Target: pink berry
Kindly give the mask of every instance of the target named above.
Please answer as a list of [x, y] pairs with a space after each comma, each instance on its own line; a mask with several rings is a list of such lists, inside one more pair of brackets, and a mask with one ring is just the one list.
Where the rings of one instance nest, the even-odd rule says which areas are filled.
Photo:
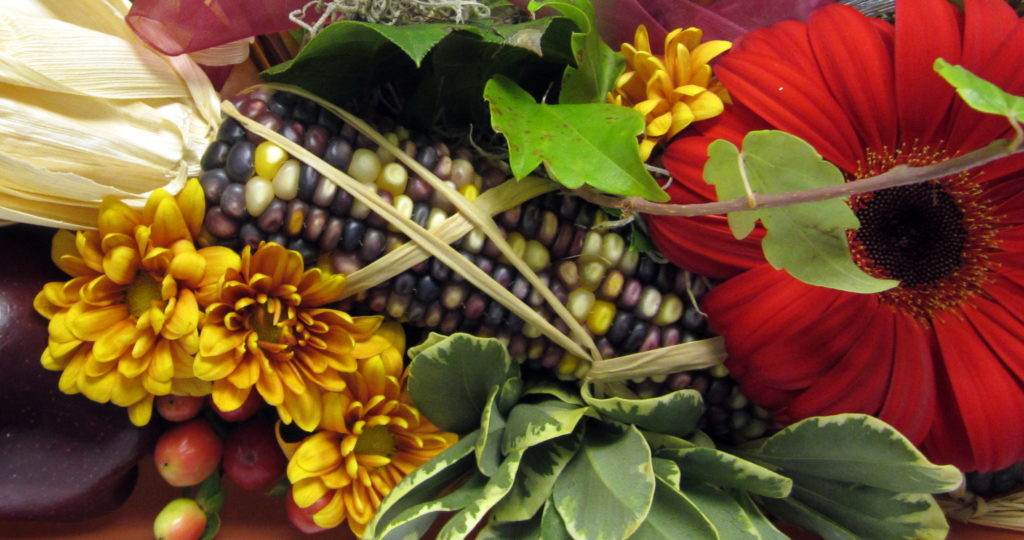
[[264, 490], [270, 487], [284, 474], [287, 462], [276, 440], [273, 424], [267, 421], [253, 420], [238, 427], [228, 435], [224, 447], [223, 465], [225, 476], [244, 489], [252, 491]]
[[163, 508], [154, 521], [154, 535], [157, 540], [198, 540], [202, 535], [207, 525], [207, 517], [196, 501], [186, 498], [178, 498], [170, 502]]
[[196, 396], [189, 396], [167, 395], [157, 397], [155, 401], [156, 408], [161, 417], [169, 421], [176, 422], [182, 422], [194, 418], [202, 409], [205, 402], [204, 398]]
[[222, 443], [208, 422], [203, 419], [195, 419], [175, 426], [163, 433], [158, 440], [154, 452], [154, 461], [162, 477], [172, 486], [180, 487], [196, 485], [200, 483], [216, 470], [220, 462], [222, 451]]
[[250, 393], [245, 401], [236, 409], [229, 411], [225, 411], [219, 408], [211, 398], [210, 402], [215, 412], [223, 419], [230, 422], [239, 422], [247, 420], [256, 414], [263, 402], [261, 397], [258, 392], [253, 389]]

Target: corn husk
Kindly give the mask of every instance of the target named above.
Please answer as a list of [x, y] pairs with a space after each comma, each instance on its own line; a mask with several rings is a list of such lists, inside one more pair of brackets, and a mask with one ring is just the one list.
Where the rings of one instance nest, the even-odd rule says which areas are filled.
[[199, 160], [219, 124], [219, 97], [197, 64], [187, 56], [168, 58], [147, 47], [126, 25], [123, 18], [130, 6], [125, 0], [92, 0], [84, 3], [61, 0], [0, 0], [0, 219], [66, 228], [94, 227], [99, 203], [106, 196], [115, 196], [132, 206], [141, 207], [151, 191], [162, 187], [176, 194], [188, 176], [199, 173]]

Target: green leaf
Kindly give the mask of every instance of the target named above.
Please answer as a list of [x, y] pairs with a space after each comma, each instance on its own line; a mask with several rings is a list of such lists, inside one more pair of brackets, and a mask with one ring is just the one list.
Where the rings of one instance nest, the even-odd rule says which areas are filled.
[[751, 496], [747, 493], [743, 491], [736, 491], [731, 494], [754, 525], [758, 533], [763, 540], [788, 540], [789, 537], [777, 529], [773, 523], [767, 518], [763, 514], [754, 502]]
[[512, 486], [523, 455], [522, 450], [508, 454], [494, 475], [489, 480], [481, 493], [470, 503], [451, 518], [440, 531], [437, 536], [438, 540], [459, 539], [466, 538], [486, 515], [488, 511], [506, 495]]
[[502, 386], [497, 400], [498, 409], [503, 415], [507, 415], [509, 411], [519, 400], [523, 393], [523, 381], [519, 376], [508, 379]]
[[717, 539], [722, 538], [709, 520], [704, 515], [701, 508], [669, 483], [659, 478], [656, 484], [655, 492], [650, 511], [640, 527], [630, 540], [655, 540], [660, 539], [671, 540], [692, 538], [693, 539]]
[[521, 521], [502, 522], [492, 519], [485, 527], [481, 529], [477, 540], [541, 540], [541, 514], [538, 513], [529, 519]]
[[[501, 445], [503, 431], [506, 424], [506, 418], [499, 408], [498, 397], [502, 388], [494, 387], [488, 399], [481, 418], [480, 427], [481, 435], [475, 446], [475, 454], [478, 470], [489, 477], [494, 475], [499, 467], [502, 458]], [[517, 378], [505, 382], [517, 380]]]
[[794, 481], [793, 497], [807, 508], [824, 516], [861, 538], [943, 539], [948, 532], [948, 524], [941, 509], [930, 495], [899, 493], [879, 488], [819, 478], [815, 476], [789, 472]]
[[[877, 279], [866, 274], [853, 262], [846, 236], [848, 229], [857, 229], [860, 224], [855, 214], [842, 199], [831, 199], [776, 208], [763, 208], [729, 214], [729, 222], [734, 234], [740, 239], [752, 231], [754, 219], [760, 219], [767, 232], [762, 242], [765, 257], [773, 267], [785, 270], [798, 279], [807, 283], [857, 293], [876, 293], [898, 285], [898, 281]], [[765, 130], [749, 132], [744, 139], [742, 155], [729, 141], [716, 140], [708, 148], [709, 159], [704, 170], [706, 180], [716, 186], [718, 199], [723, 201], [745, 196], [744, 172], [752, 191], [764, 194], [777, 194], [818, 188], [846, 182], [843, 175], [835, 166], [827, 162], [806, 142], [785, 132]]]
[[713, 526], [723, 540], [756, 539], [760, 538], [756, 527], [751, 519], [739, 504], [723, 491], [716, 487], [702, 482], [689, 482], [684, 470], [683, 484], [681, 492], [691, 500]]
[[930, 463], [903, 435], [881, 420], [863, 414], [841, 414], [833, 416], [809, 418], [793, 424], [767, 439], [761, 447], [750, 454], [752, 458], [780, 468], [780, 473], [787, 475], [796, 472], [828, 479], [876, 487], [903, 493], [940, 493], [956, 489], [962, 481], [962, 474], [954, 466], [941, 466]]
[[586, 184], [608, 193], [626, 196], [638, 196], [657, 201], [668, 201], [668, 196], [646, 170], [640, 157], [636, 138], [644, 129], [644, 118], [634, 109], [608, 104], [582, 104], [560, 105], [537, 104], [532, 96], [506, 77], [497, 76], [491, 79], [485, 87], [484, 97], [490, 104], [491, 124], [495, 131], [503, 133], [508, 141], [510, 166], [516, 178], [523, 178], [543, 163], [552, 177], [567, 187], [574, 189]]
[[816, 533], [826, 540], [862, 540], [857, 535], [825, 516], [815, 511], [790, 496], [784, 499], [763, 499], [759, 503], [773, 514], [786, 521]]
[[533, 395], [547, 395], [555, 397], [564, 402], [576, 405], [584, 405], [584, 402], [580, 396], [580, 391], [578, 386], [556, 380], [548, 379], [537, 379], [530, 382], [527, 386], [523, 394], [524, 396]]
[[970, 107], [981, 112], [1014, 118], [1018, 121], [1024, 122], [1024, 97], [1009, 94], [990, 82], [982, 79], [960, 65], [952, 65], [940, 57], [934, 61], [934, 70], [950, 84], [956, 88], [958, 94]]
[[687, 448], [692, 448], [698, 445], [690, 441], [677, 437], [644, 430], [641, 432], [654, 455], [664, 449]]
[[652, 463], [656, 478], [664, 481], [676, 489], [679, 488], [681, 477], [681, 471], [676, 462], [666, 458], [652, 457]]
[[677, 463], [687, 478], [724, 487], [736, 488], [767, 497], [781, 498], [789, 495], [792, 488], [792, 480], [754, 463], [715, 449], [697, 447], [686, 449], [664, 449], [654, 454], [658, 457], [670, 459]]
[[598, 399], [592, 396], [589, 384], [584, 384], [581, 391], [584, 401], [603, 416], [623, 423], [634, 424], [643, 429], [665, 434], [682, 437], [693, 433], [704, 410], [702, 398], [698, 391], [690, 389], [678, 390], [662, 396], [643, 399], [631, 399], [616, 397]]
[[544, 507], [541, 517], [541, 537], [545, 540], [569, 540], [574, 537], [570, 535], [565, 522], [560, 515], [552, 501], [548, 500]]
[[582, 439], [583, 431], [582, 427], [571, 434], [552, 439], [526, 449], [516, 480], [508, 494], [492, 511], [492, 518], [496, 521], [515, 521], [529, 519], [539, 512], [544, 503], [549, 497], [556, 481], [569, 461], [578, 452]]
[[521, 403], [513, 407], [509, 415], [502, 443], [502, 452], [507, 453], [526, 448], [573, 432], [580, 420], [587, 411], [589, 407], [579, 407], [556, 400], [548, 400], [537, 403]]
[[553, 489], [552, 500], [572, 538], [593, 540], [626, 538], [637, 530], [647, 515], [654, 495], [655, 483], [650, 451], [640, 432], [633, 425], [621, 432], [612, 430], [599, 422], [589, 422], [582, 446], [560, 475]]
[[489, 395], [493, 389], [499, 387], [511, 378], [519, 376], [519, 367], [510, 357], [504, 345], [498, 340], [491, 338], [479, 338], [466, 334], [455, 334], [417, 351], [409, 367], [408, 388], [409, 396], [416, 407], [440, 429], [461, 434], [467, 433], [477, 428]]
[[217, 535], [221, 527], [221, 519], [218, 513], [207, 513], [207, 521], [200, 540], [213, 540]]
[[473, 460], [469, 458], [480, 435], [478, 431], [474, 431], [404, 477], [383, 500], [373, 519], [366, 528], [366, 536], [376, 538], [381, 536], [378, 526], [390, 524], [399, 514], [419, 504], [433, 500], [444, 490], [448, 488], [458, 478], [473, 468]]
[[477, 472], [451, 492], [439, 498], [421, 503], [405, 510], [383, 527], [380, 540], [418, 539], [422, 537], [424, 532], [435, 522], [442, 512], [451, 512], [460, 510], [468, 506], [478, 499], [483, 495], [488, 478]]
[[218, 514], [222, 508], [225, 501], [226, 495], [221, 486], [221, 474], [210, 474], [199, 486], [194, 497], [201, 508], [208, 514]]

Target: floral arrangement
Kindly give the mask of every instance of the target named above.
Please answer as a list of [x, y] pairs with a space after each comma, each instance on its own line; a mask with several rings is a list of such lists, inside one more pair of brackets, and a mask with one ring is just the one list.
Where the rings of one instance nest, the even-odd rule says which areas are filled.
[[[1007, 0], [781, 1], [754, 10], [746, 0], [619, 2], [579, 0], [509, 3], [470, 0], [241, 2], [236, 0], [63, 3], [40, 0], [10, 6], [3, 58], [0, 218], [26, 224], [0, 228], [0, 236], [31, 254], [9, 266], [9, 345], [0, 345], [17, 388], [0, 390], [0, 455], [14, 456], [0, 472], [1, 519], [84, 518], [116, 508], [134, 486], [133, 468], [148, 450], [165, 482], [185, 488], [153, 521], [157, 539], [208, 539], [219, 534], [225, 481], [281, 498], [295, 527], [309, 533], [336, 528], [361, 538], [783, 538], [796, 527], [827, 538], [942, 538], [953, 519], [1024, 530], [1024, 431], [1015, 428], [1024, 416], [1021, 183], [1024, 110], [1020, 6]], [[51, 491], [19, 492], [35, 458], [28, 448], [82, 447], [94, 462]], [[219, 96], [213, 82], [251, 54], [265, 67], [256, 86]], [[46, 43], [69, 51], [58, 61]]]

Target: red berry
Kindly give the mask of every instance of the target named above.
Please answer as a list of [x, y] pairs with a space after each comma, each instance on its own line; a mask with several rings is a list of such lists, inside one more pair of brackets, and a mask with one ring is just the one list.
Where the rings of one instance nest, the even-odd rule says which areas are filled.
[[294, 488], [290, 488], [286, 496], [286, 509], [289, 519], [295, 528], [306, 534], [312, 534], [323, 531], [327, 529], [316, 524], [313, 519], [314, 514], [328, 504], [333, 495], [330, 491], [310, 506], [311, 507], [303, 508], [299, 507], [294, 501], [292, 492]]
[[208, 422], [203, 419], [195, 419], [175, 426], [163, 433], [158, 440], [154, 452], [154, 460], [160, 474], [170, 485], [178, 487], [197, 485], [217, 469], [221, 457], [222, 443]]
[[167, 396], [158, 396], [155, 401], [156, 408], [161, 417], [169, 421], [176, 422], [183, 422], [193, 418], [201, 411], [205, 401], [203, 397], [191, 396], [165, 395]]
[[186, 498], [179, 498], [172, 501], [165, 506], [157, 516], [154, 522], [154, 535], [157, 540], [198, 540], [202, 535], [207, 525], [207, 517], [196, 501]]
[[263, 402], [262, 398], [257, 391], [252, 390], [245, 401], [238, 408], [231, 411], [225, 411], [219, 408], [211, 398], [210, 402], [215, 412], [223, 419], [230, 422], [241, 422], [247, 420], [256, 414]]
[[267, 421], [254, 420], [243, 424], [230, 433], [225, 442], [224, 449], [223, 464], [225, 476], [244, 489], [252, 491], [264, 490], [270, 487], [284, 474], [287, 462], [276, 440], [273, 424]]

